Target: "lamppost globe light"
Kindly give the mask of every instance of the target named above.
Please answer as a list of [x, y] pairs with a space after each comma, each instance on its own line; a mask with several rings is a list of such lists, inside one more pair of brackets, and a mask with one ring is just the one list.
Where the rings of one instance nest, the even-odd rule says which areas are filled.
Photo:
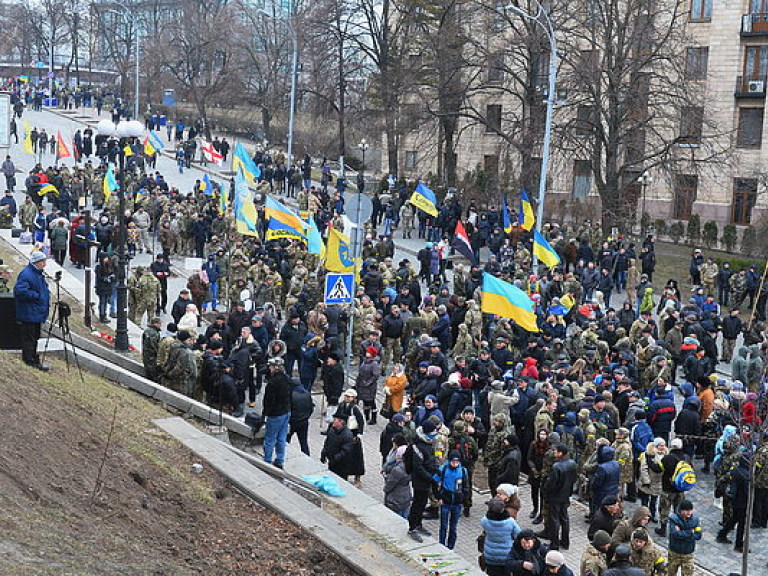
[[111, 120], [107, 119], [103, 119], [98, 122], [96, 129], [98, 133], [107, 136], [112, 136], [116, 135], [116, 126]]
[[144, 125], [139, 121], [135, 119], [127, 122], [127, 135], [133, 137], [139, 137], [143, 135], [144, 131]]

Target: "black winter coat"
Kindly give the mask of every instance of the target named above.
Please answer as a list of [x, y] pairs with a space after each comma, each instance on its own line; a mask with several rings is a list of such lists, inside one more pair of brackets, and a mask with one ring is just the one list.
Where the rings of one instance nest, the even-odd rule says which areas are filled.
[[291, 408], [291, 390], [292, 384], [290, 379], [285, 372], [281, 371], [273, 374], [268, 377], [263, 400], [263, 415], [266, 417], [272, 416], [274, 417], [284, 415], [290, 412]]
[[499, 469], [497, 477], [497, 484], [508, 483], [517, 486], [519, 485], [519, 480], [522, 456], [519, 447], [515, 447], [505, 448], [506, 451], [499, 464]]
[[352, 473], [354, 456], [354, 449], [356, 440], [352, 432], [345, 426], [339, 429], [331, 425], [328, 429], [321, 455], [321, 462], [328, 462], [329, 470], [340, 476], [345, 477]]
[[573, 459], [569, 458], [556, 461], [549, 476], [546, 481], [545, 489], [548, 495], [549, 502], [559, 503], [566, 502], [570, 499], [573, 487], [576, 481], [578, 474], [577, 466]]
[[411, 465], [411, 478], [414, 491], [428, 491], [432, 488], [434, 474], [438, 471], [439, 467], [436, 459], [434, 455], [434, 449], [432, 445], [421, 438], [418, 435], [413, 445], [413, 453]]
[[301, 385], [295, 381], [292, 381], [291, 398], [291, 410], [290, 423], [293, 425], [309, 420], [312, 414], [314, 408], [314, 404], [310, 392]]
[[304, 342], [304, 339], [307, 333], [307, 328], [305, 323], [301, 322], [295, 327], [289, 322], [282, 327], [280, 334], [280, 339], [284, 341], [286, 345], [286, 351], [294, 353], [299, 353]]

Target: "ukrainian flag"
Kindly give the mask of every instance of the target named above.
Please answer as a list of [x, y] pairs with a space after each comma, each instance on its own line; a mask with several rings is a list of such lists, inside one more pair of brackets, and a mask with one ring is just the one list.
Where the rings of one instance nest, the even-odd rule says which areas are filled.
[[244, 235], [258, 236], [256, 208], [242, 173], [238, 171], [235, 177], [235, 190], [234, 207], [236, 226], [237, 232]]
[[535, 218], [533, 208], [529, 198], [525, 189], [522, 189], [521, 194], [521, 202], [520, 223], [521, 227], [527, 231], [529, 231], [535, 226]]
[[150, 130], [148, 137], [148, 142], [155, 151], [160, 151], [165, 147], [160, 138], [154, 130]]
[[355, 264], [350, 251], [350, 237], [333, 228], [329, 230], [325, 268], [331, 272], [344, 273], [354, 272]]
[[144, 142], [144, 154], [148, 156], [150, 156], [154, 155], [157, 151], [154, 147], [150, 142], [148, 137], [145, 137]]
[[38, 195], [42, 197], [49, 193], [53, 193], [54, 195], [58, 195], [59, 193], [58, 189], [52, 184], [48, 183], [43, 185], [38, 191]]
[[25, 117], [24, 124], [25, 136], [23, 142], [23, 148], [26, 153], [30, 154], [34, 154], [34, 151], [32, 143], [31, 134], [31, 130], [28, 122]]
[[506, 194], [502, 198], [502, 214], [503, 228], [504, 232], [508, 234], [511, 233], [513, 228], [512, 225], [510, 214], [507, 203]]
[[261, 177], [261, 171], [250, 156], [242, 143], [238, 142], [235, 146], [232, 159], [232, 170], [235, 172], [242, 170], [244, 177], [249, 184], [256, 182], [257, 179]]
[[310, 216], [306, 224], [307, 232], [307, 248], [309, 253], [320, 255], [321, 261], [324, 257], [325, 247], [314, 217]]
[[123, 152], [125, 157], [129, 157], [134, 155], [133, 149], [132, 148], [130, 144], [126, 144], [124, 147]]
[[278, 221], [295, 230], [300, 235], [308, 225], [292, 210], [268, 195], [265, 203], [265, 213], [268, 218], [273, 218]]
[[111, 196], [112, 192], [117, 191], [119, 187], [114, 174], [113, 169], [111, 164], [109, 164], [105, 175], [103, 181], [103, 193], [105, 198], [105, 202], [109, 201]]
[[560, 264], [561, 260], [559, 256], [540, 232], [534, 229], [533, 246], [533, 253], [536, 258], [550, 268], [553, 268]]
[[539, 332], [532, 302], [525, 292], [514, 286], [495, 277], [488, 273], [483, 272], [481, 311], [485, 313], [494, 314], [513, 320], [524, 329], [530, 332]]
[[266, 240], [270, 240], [284, 238], [296, 238], [308, 242], [308, 238], [298, 230], [270, 216], [266, 236]]
[[220, 188], [219, 205], [219, 213], [224, 214], [228, 207], [229, 202], [229, 198], [228, 194], [229, 192], [228, 187], [224, 186]]
[[213, 196], [213, 185], [208, 174], [206, 173], [203, 178], [200, 188], [206, 196]]
[[421, 182], [419, 182], [409, 201], [412, 204], [418, 208], [434, 217], [438, 216], [437, 205], [437, 200], [434, 192]]

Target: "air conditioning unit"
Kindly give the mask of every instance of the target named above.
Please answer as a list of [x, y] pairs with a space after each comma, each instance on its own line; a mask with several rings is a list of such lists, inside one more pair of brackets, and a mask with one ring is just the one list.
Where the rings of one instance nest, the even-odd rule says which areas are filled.
[[748, 82], [748, 93], [761, 93], [765, 92], [765, 85], [764, 81], [753, 80]]

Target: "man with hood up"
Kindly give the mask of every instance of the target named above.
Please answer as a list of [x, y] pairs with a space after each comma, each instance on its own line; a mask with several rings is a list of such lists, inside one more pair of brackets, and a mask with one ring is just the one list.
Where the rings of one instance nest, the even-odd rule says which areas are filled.
[[510, 552], [507, 565], [510, 567], [512, 576], [537, 576], [545, 574], [545, 556], [547, 551], [546, 546], [542, 545], [540, 541], [533, 531], [529, 530], [523, 530], [516, 537]]
[[632, 516], [621, 520], [616, 526], [611, 537], [611, 542], [612, 550], [623, 544], [630, 544], [633, 532], [639, 528], [646, 528], [652, 516], [649, 508], [640, 505], [634, 512]]
[[592, 479], [591, 487], [592, 491], [591, 508], [594, 512], [599, 508], [605, 497], [617, 494], [620, 480], [620, 464], [615, 458], [615, 451], [613, 447], [609, 446], [599, 446], [597, 453], [597, 460], [598, 464], [597, 469]]
[[748, 358], [749, 349], [745, 346], [741, 346], [738, 350], [737, 354], [733, 359], [731, 365], [731, 373], [733, 381], [738, 380], [742, 382], [748, 382]]
[[431, 536], [431, 532], [422, 526], [422, 517], [432, 489], [433, 477], [438, 470], [438, 465], [434, 453], [433, 443], [437, 433], [436, 426], [428, 418], [416, 431], [416, 435], [413, 443], [406, 451], [404, 458], [406, 470], [411, 476], [413, 491], [413, 499], [408, 518], [408, 534], [414, 541], [423, 542], [422, 535]]

